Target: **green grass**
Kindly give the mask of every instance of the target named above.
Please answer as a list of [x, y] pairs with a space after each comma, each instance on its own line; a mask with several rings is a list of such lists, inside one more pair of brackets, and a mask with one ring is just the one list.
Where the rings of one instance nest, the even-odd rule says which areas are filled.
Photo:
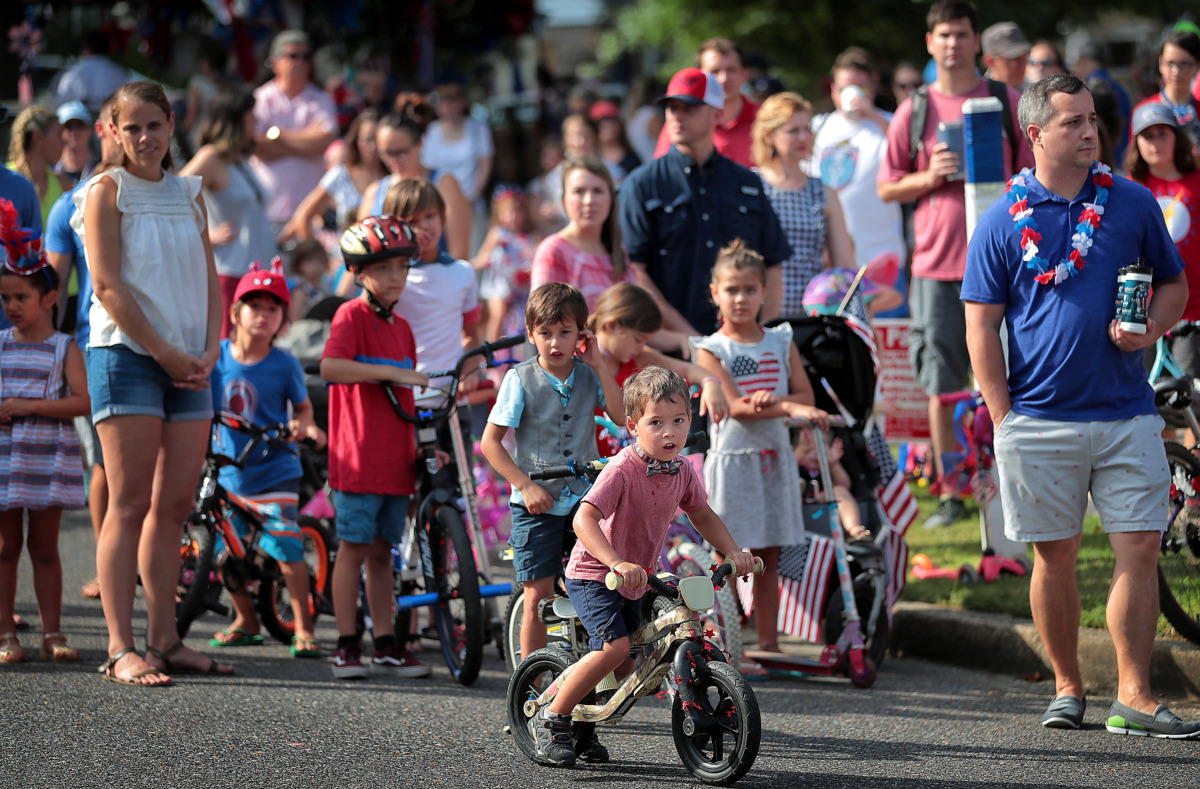
[[[945, 605], [966, 610], [1005, 614], [1030, 619], [1029, 577], [1003, 575], [995, 582], [969, 586], [950, 579], [916, 579], [910, 574], [901, 599]], [[937, 502], [925, 489], [912, 486], [921, 510], [906, 535], [911, 555], [926, 553], [938, 567], [958, 567], [967, 562], [977, 567], [981, 557], [981, 540], [978, 513], [973, 501], [968, 502], [970, 517], [946, 528], [924, 529], [923, 522], [932, 514]], [[1082, 609], [1081, 624], [1089, 627], [1106, 628], [1105, 607], [1113, 566], [1111, 548], [1097, 517], [1093, 515], [1085, 519], [1083, 539], [1076, 571]], [[1173, 629], [1160, 615], [1158, 630], [1160, 635], [1175, 635]]]

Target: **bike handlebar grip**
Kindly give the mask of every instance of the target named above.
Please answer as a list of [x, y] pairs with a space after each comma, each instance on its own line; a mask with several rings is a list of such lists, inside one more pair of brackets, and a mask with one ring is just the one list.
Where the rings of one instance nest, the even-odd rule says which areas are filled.
[[511, 348], [525, 343], [526, 339], [525, 335], [517, 335], [499, 339], [492, 343], [488, 343], [488, 347], [493, 351], [501, 350]]
[[1170, 334], [1175, 337], [1186, 337], [1200, 329], [1200, 323], [1184, 320], [1174, 325], [1170, 330]]
[[531, 472], [529, 475], [530, 479], [535, 481], [573, 477], [576, 476], [576, 471], [574, 466], [551, 466], [538, 471]]
[[605, 582], [606, 587], [610, 590], [615, 590], [624, 586], [624, 578], [620, 575], [611, 571], [606, 575]]

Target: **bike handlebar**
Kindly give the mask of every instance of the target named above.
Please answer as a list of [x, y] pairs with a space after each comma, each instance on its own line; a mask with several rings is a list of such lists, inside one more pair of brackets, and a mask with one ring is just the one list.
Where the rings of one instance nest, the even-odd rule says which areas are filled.
[[[679, 599], [678, 589], [668, 585], [651, 572], [647, 571], [648, 586], [671, 599]], [[722, 588], [728, 577], [734, 573], [733, 563], [727, 561], [714, 569], [711, 578], [715, 588]], [[608, 589], [613, 590], [624, 587], [624, 577], [616, 572], [610, 572], [606, 575], [605, 584]], [[755, 556], [753, 574], [760, 574], [766, 569], [762, 558]]]
[[579, 463], [572, 461], [565, 465], [548, 467], [529, 473], [530, 480], [538, 481], [564, 478], [577, 477], [594, 481], [596, 477], [608, 463], [608, 457]]
[[240, 469], [244, 467], [246, 461], [259, 443], [265, 441], [269, 447], [296, 453], [296, 448], [284, 438], [292, 432], [286, 423], [279, 423], [263, 427], [255, 424], [238, 414], [228, 411], [221, 411], [214, 416], [214, 424], [251, 436], [251, 440], [244, 446], [236, 459], [213, 451], [210, 440], [208, 454], [209, 459], [216, 461], [218, 467], [234, 466]]
[[1185, 320], [1177, 323], [1169, 329], [1169, 334], [1174, 337], [1186, 337], [1200, 330], [1200, 322], [1194, 322]]
[[445, 377], [451, 377], [450, 387], [447, 391], [446, 405], [435, 409], [421, 410], [416, 414], [407, 413], [399, 402], [391, 382], [380, 382], [387, 398], [397, 416], [404, 420], [415, 424], [425, 421], [440, 421], [446, 418], [454, 406], [463, 366], [468, 358], [475, 356], [483, 356], [485, 360], [484, 365], [489, 368], [499, 365], [494, 356], [494, 352], [517, 346], [526, 341], [524, 334], [500, 339], [491, 343], [484, 343], [463, 353], [452, 370], [431, 372], [427, 374], [429, 380]]

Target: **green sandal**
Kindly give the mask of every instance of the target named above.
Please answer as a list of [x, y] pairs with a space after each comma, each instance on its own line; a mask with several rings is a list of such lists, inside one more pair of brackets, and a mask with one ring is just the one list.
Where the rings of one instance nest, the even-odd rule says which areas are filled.
[[229, 640], [222, 640], [217, 637], [210, 638], [209, 645], [212, 647], [238, 647], [258, 645], [263, 644], [263, 636], [260, 634], [250, 634], [240, 627], [222, 630], [219, 635], [226, 636]]
[[314, 639], [301, 639], [297, 637], [293, 637], [290, 651], [292, 656], [298, 658], [320, 658], [322, 655], [322, 650], [318, 642]]

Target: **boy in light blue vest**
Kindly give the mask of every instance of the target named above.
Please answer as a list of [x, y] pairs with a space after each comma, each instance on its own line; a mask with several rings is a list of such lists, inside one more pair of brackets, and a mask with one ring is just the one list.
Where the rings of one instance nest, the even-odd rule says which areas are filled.
[[[554, 578], [563, 570], [564, 537], [589, 482], [577, 478], [534, 483], [528, 475], [535, 470], [572, 461], [584, 462], [598, 457], [594, 412], [600, 406], [618, 425], [625, 420], [620, 388], [598, 359], [598, 345], [585, 327], [589, 313], [582, 293], [566, 283], [546, 283], [535, 290], [529, 297], [525, 314], [528, 339], [537, 348], [538, 356], [517, 365], [505, 375], [482, 438], [481, 448], [488, 461], [511, 485], [512, 530], [510, 539], [518, 582], [524, 585], [524, 623], [536, 623], [538, 603], [553, 594]], [[520, 634], [522, 656], [546, 646], [545, 628], [525, 626]], [[511, 455], [501, 442], [510, 427], [515, 437], [515, 453]]]

